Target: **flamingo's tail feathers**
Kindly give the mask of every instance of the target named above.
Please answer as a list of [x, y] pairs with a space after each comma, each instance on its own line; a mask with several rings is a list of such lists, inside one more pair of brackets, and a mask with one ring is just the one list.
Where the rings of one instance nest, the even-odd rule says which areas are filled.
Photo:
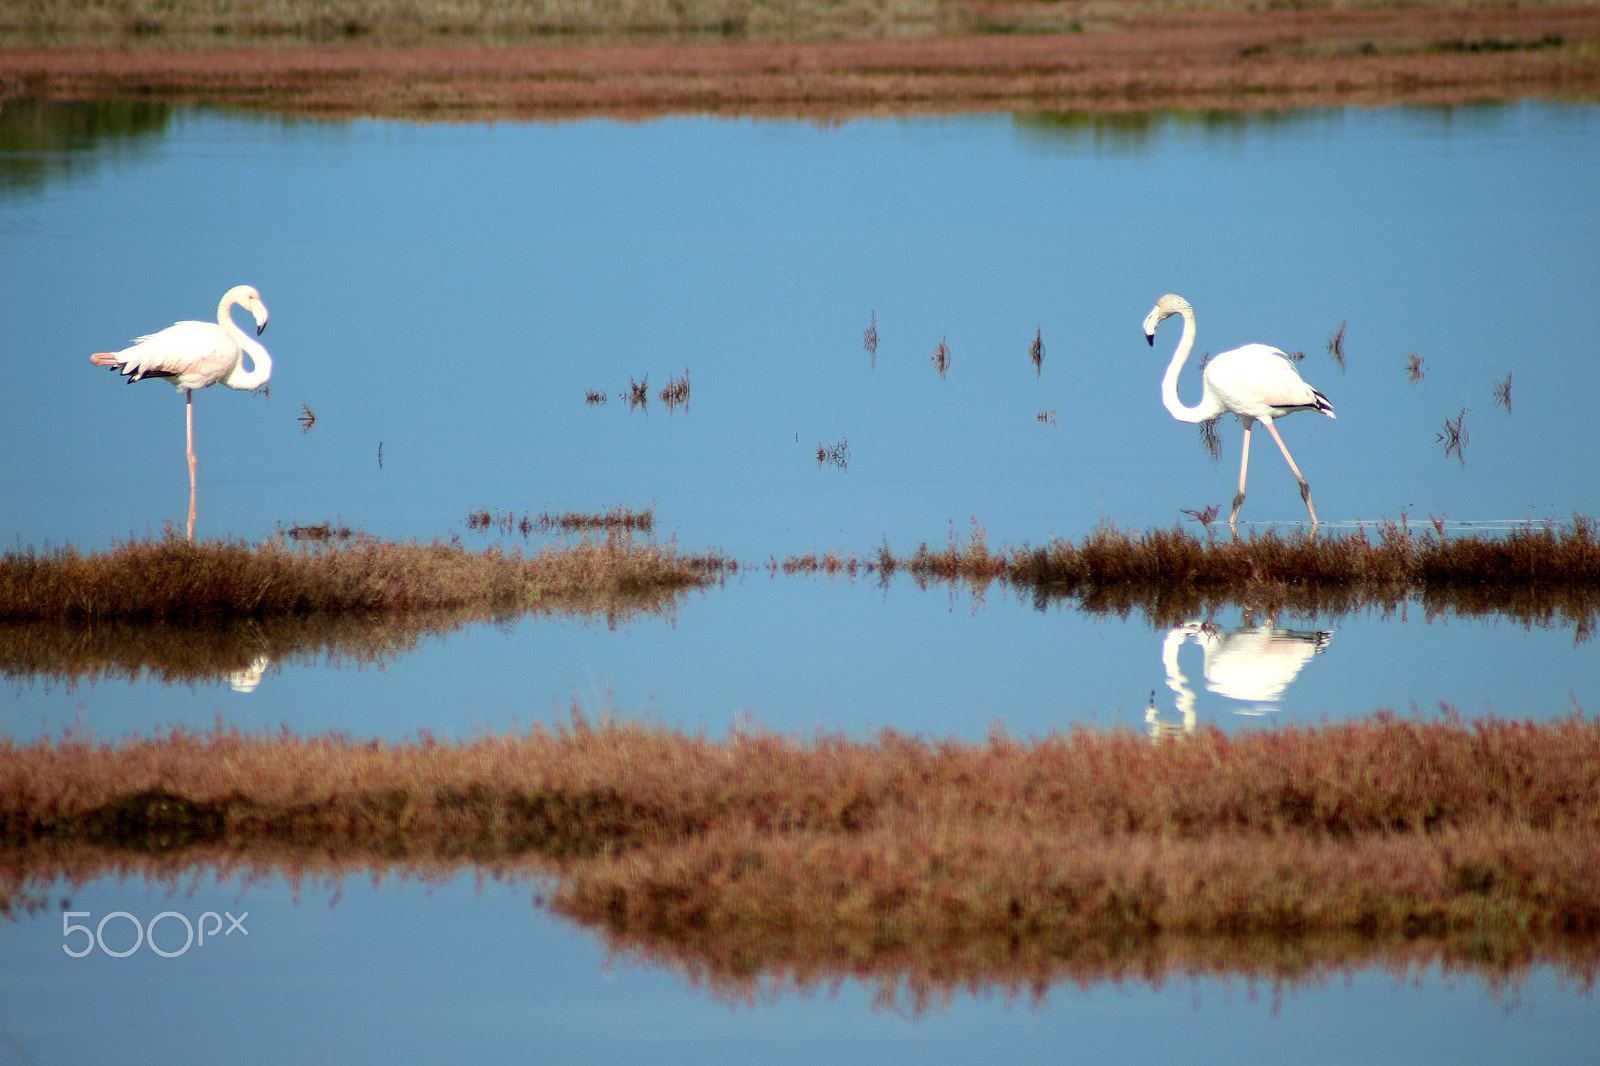
[[1326, 396], [1317, 390], [1313, 389], [1316, 409], [1331, 418], [1337, 418], [1331, 403]]
[[91, 355], [92, 365], [108, 367], [118, 373], [126, 376], [129, 385], [147, 378], [171, 379], [178, 377], [177, 373], [168, 370], [142, 367], [136, 364], [132, 365], [118, 353], [101, 352]]

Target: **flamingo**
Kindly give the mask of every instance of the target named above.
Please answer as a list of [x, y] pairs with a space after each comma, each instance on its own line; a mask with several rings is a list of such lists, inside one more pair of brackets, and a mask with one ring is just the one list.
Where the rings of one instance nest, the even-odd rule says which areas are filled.
[[[187, 538], [192, 541], [196, 514], [196, 458], [193, 441], [192, 391], [220, 383], [237, 390], [251, 391], [265, 384], [271, 376], [272, 360], [265, 347], [239, 329], [230, 316], [233, 306], [242, 306], [254, 316], [258, 337], [267, 324], [268, 312], [256, 289], [245, 284], [228, 289], [219, 303], [216, 322], [181, 321], [158, 332], [137, 338], [133, 345], [121, 351], [93, 353], [90, 362], [97, 366], [107, 366], [128, 377], [129, 384], [147, 378], [165, 378], [186, 395], [187, 455], [191, 492], [187, 521]], [[243, 356], [249, 354], [253, 369], [245, 371]]]
[[1206, 364], [1202, 377], [1203, 397], [1195, 407], [1186, 407], [1178, 400], [1176, 384], [1181, 369], [1190, 355], [1196, 335], [1196, 321], [1192, 306], [1179, 295], [1162, 295], [1143, 322], [1147, 342], [1153, 347], [1156, 327], [1170, 315], [1182, 315], [1184, 325], [1181, 338], [1162, 380], [1162, 402], [1178, 421], [1200, 423], [1232, 411], [1243, 423], [1243, 443], [1238, 490], [1228, 522], [1234, 529], [1245, 494], [1251, 431], [1255, 421], [1262, 421], [1275, 440], [1298, 483], [1314, 529], [1319, 524], [1309, 487], [1274, 424], [1274, 419], [1299, 411], [1318, 411], [1336, 419], [1330, 400], [1303, 380], [1285, 352], [1264, 344], [1250, 344], [1218, 354]]

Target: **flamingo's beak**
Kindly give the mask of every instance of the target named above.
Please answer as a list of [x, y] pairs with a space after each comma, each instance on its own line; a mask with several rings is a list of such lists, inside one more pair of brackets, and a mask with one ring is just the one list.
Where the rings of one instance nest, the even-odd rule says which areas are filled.
[[1153, 334], [1146, 333], [1147, 344], [1153, 348], [1154, 338]]
[[264, 330], [266, 323], [262, 322], [258, 324], [256, 332], [258, 337]]

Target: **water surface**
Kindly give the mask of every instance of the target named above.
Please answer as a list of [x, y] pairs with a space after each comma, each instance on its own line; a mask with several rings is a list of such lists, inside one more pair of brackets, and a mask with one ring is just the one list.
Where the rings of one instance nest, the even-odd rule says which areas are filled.
[[[0, 398], [0, 516], [15, 547], [101, 547], [181, 522], [187, 503], [181, 399], [159, 382], [126, 387], [86, 358], [179, 318], [206, 318], [228, 285], [254, 283], [272, 311], [270, 397], [207, 390], [196, 397], [200, 535], [258, 539], [293, 523], [342, 522], [382, 536], [501, 541], [467, 529], [469, 512], [654, 507], [659, 535], [733, 554], [753, 569], [662, 616], [626, 623], [547, 618], [460, 630], [378, 664], [266, 663], [256, 688], [8, 679], [0, 730], [24, 740], [77, 724], [107, 738], [178, 724], [394, 738], [522, 728], [582, 707], [717, 734], [742, 720], [787, 732], [898, 730], [943, 739], [1109, 725], [1181, 724], [1185, 688], [1197, 722], [1233, 730], [1361, 717], [1379, 709], [1549, 719], [1600, 704], [1600, 659], [1570, 626], [1427, 615], [1420, 608], [1336, 618], [1219, 613], [1207, 640], [1266, 627], [1318, 638], [1267, 697], [1230, 695], [1194, 632], [950, 588], [769, 576], [758, 564], [813, 549], [905, 551], [983, 530], [993, 545], [1082, 537], [1100, 523], [1148, 529], [1233, 497], [1240, 430], [1226, 423], [1218, 463], [1159, 405], [1158, 382], [1179, 330], [1169, 323], [1148, 349], [1138, 325], [1162, 292], [1186, 295], [1200, 315], [1197, 355], [1257, 340], [1306, 353], [1301, 372], [1336, 404], [1338, 421], [1298, 414], [1281, 425], [1332, 529], [1438, 518], [1454, 530], [1596, 513], [1600, 428], [1586, 410], [1600, 377], [1589, 305], [1600, 281], [1600, 108], [1526, 103], [1476, 108], [1103, 118], [998, 115], [823, 125], [715, 119], [443, 126], [274, 119], [166, 108], [0, 112], [0, 359], [13, 383]], [[1276, 997], [1216, 979], [1055, 991], [1037, 1008], [985, 988], [915, 1020], [877, 1009], [857, 985], [736, 1009], [654, 967], [604, 962], [599, 942], [531, 907], [532, 886], [475, 888], [465, 875], [443, 888], [349, 886], [331, 908], [327, 890], [202, 885], [180, 898], [115, 880], [53, 891], [47, 912], [0, 927], [1, 1034], [40, 1061], [190, 1057], [338, 1059], [376, 1047], [395, 1056], [620, 1060], [968, 1058], [1057, 1059], [1064, 1045], [1139, 1059], [1296, 1057], [1580, 1061], [1597, 1017], [1588, 992], [1539, 967], [1510, 993], [1469, 975], [1357, 973]], [[250, 909], [252, 936], [236, 954], [69, 959], [60, 950], [62, 897], [94, 914]], [[1276, 450], [1258, 438], [1244, 519], [1293, 530], [1305, 511]], [[654, 392], [687, 369], [691, 404], [669, 412]], [[1460, 417], [1469, 435], [1460, 457], [1443, 453], [1442, 422]], [[648, 375], [652, 403], [634, 410], [618, 395]], [[1325, 350], [1345, 322], [1346, 369]], [[817, 449], [843, 444], [846, 464], [818, 464]], [[942, 340], [952, 355], [942, 379], [930, 359]]]

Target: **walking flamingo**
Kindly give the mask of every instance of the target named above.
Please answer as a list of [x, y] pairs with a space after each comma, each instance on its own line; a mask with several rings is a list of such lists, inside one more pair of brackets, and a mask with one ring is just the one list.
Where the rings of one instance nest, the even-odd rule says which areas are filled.
[[1280, 449], [1298, 483], [1314, 529], [1319, 524], [1308, 485], [1274, 425], [1274, 419], [1299, 411], [1319, 411], [1335, 419], [1331, 401], [1301, 378], [1292, 361], [1283, 351], [1263, 344], [1248, 344], [1210, 358], [1202, 374], [1203, 396], [1195, 407], [1185, 407], [1177, 397], [1177, 380], [1181, 369], [1191, 353], [1197, 330], [1193, 307], [1179, 295], [1162, 295], [1144, 321], [1143, 327], [1148, 343], [1153, 347], [1155, 330], [1162, 321], [1176, 313], [1184, 319], [1182, 336], [1162, 380], [1162, 400], [1167, 409], [1179, 422], [1200, 423], [1232, 411], [1243, 423], [1243, 444], [1238, 491], [1233, 502], [1229, 523], [1234, 529], [1245, 494], [1251, 431], [1256, 419], [1263, 422]]

